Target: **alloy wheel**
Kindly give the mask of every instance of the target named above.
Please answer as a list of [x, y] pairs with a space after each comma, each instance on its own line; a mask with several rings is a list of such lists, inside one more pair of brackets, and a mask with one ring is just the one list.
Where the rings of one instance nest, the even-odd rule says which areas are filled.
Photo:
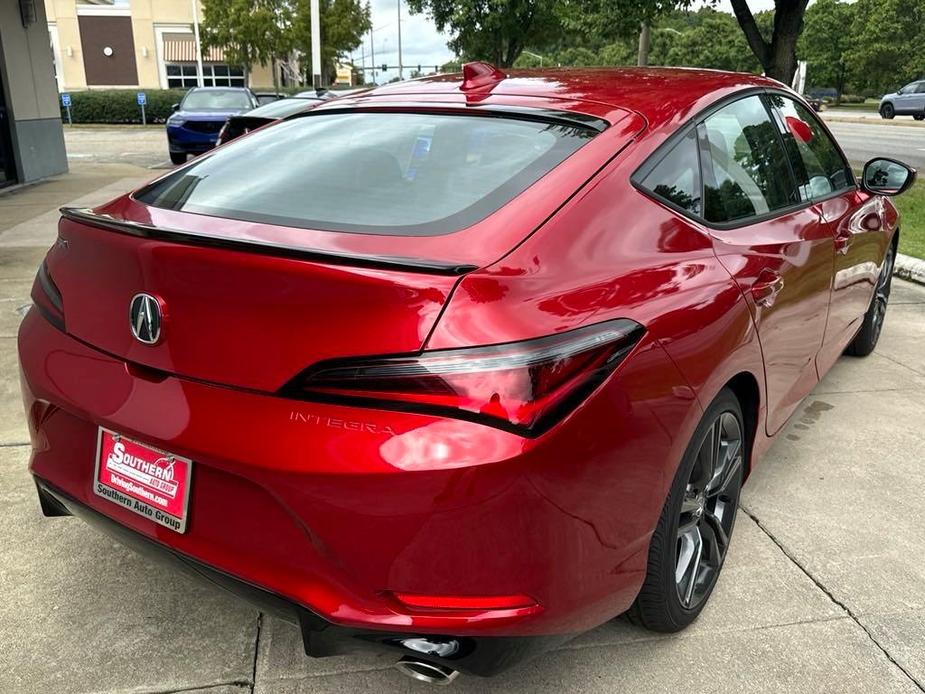
[[874, 342], [878, 339], [883, 324], [891, 289], [891, 280], [895, 258], [895, 251], [893, 246], [891, 245], [885, 257], [873, 299], [873, 312], [872, 325], [874, 332]]
[[701, 444], [685, 490], [678, 520], [675, 580], [678, 597], [682, 606], [689, 610], [695, 609], [709, 593], [725, 558], [735, 517], [741, 485], [743, 461], [743, 442], [742, 427], [738, 417], [731, 412], [727, 411], [720, 414], [708, 430]]

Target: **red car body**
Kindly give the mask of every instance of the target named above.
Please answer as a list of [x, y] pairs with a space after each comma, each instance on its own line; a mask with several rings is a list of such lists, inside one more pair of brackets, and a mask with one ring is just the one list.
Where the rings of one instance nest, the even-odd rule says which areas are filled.
[[[756, 76], [692, 70], [607, 70], [528, 72], [461, 83], [458, 75], [395, 84], [318, 107], [317, 112], [481, 109], [492, 114], [527, 109], [605, 121], [607, 127], [510, 202], [456, 233], [419, 237], [353, 234], [228, 219], [150, 206], [131, 193], [88, 212], [66, 211], [33, 294], [36, 307], [24, 320], [19, 337], [23, 392], [34, 451], [30, 464], [47, 515], [79, 514], [172, 556], [221, 582], [236, 583], [300, 620], [310, 655], [342, 652], [353, 637], [412, 654], [411, 636], [454, 645], [455, 652], [430, 648], [430, 660], [479, 674], [492, 674], [522, 657], [618, 616], [632, 604], [645, 576], [649, 542], [676, 468], [708, 402], [726, 386], [741, 398], [752, 466], [858, 330], [898, 223], [893, 204], [854, 185], [822, 202], [800, 204], [744, 228], [709, 228], [635, 187], [632, 174], [690, 119], [738, 95], [785, 91], [778, 83]], [[533, 340], [619, 319], [637, 322], [645, 331], [613, 372], [565, 416], [537, 435], [442, 411], [292, 397], [291, 383], [311, 365], [351, 357], [399, 355]], [[93, 493], [99, 427], [194, 461], [187, 529], [179, 534]], [[149, 292], [161, 302], [164, 338], [152, 346], [134, 339], [125, 317], [136, 293]]]

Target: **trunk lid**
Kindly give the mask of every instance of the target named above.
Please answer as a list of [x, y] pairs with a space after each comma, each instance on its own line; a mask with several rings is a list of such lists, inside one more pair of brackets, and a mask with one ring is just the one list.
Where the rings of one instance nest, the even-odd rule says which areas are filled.
[[[125, 233], [64, 217], [59, 224], [59, 241], [48, 254], [47, 267], [62, 296], [66, 331], [77, 339], [136, 365], [219, 384], [270, 392], [275, 391], [308, 366], [320, 360], [353, 355], [411, 352], [420, 349], [458, 278], [454, 273], [437, 274], [398, 268], [357, 267], [319, 263], [300, 258], [244, 252], [234, 248], [195, 245]], [[157, 297], [162, 311], [161, 338], [150, 346], [134, 338], [130, 318], [130, 303], [141, 292]]]

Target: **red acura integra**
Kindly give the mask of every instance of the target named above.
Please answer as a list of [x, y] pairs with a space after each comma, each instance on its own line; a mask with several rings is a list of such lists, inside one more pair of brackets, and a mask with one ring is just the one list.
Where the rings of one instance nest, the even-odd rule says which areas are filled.
[[62, 210], [58, 239], [39, 271], [19, 338], [23, 391], [33, 447], [31, 466], [45, 515], [76, 515], [247, 596], [300, 625], [308, 655], [322, 656], [362, 647], [390, 650], [407, 675], [444, 682], [461, 671], [488, 676], [627, 611], [634, 622], [658, 631], [682, 630], [703, 610], [723, 566], [743, 480], [805, 396], [842, 354], [867, 355], [877, 343], [885, 313], [898, 234], [898, 213], [887, 197], [910, 186], [916, 173], [898, 161], [873, 160], [858, 183], [842, 151], [802, 98], [774, 81], [750, 75], [678, 69], [545, 71], [505, 74], [478, 62], [462, 73], [400, 83], [325, 104], [254, 132], [99, 208]]

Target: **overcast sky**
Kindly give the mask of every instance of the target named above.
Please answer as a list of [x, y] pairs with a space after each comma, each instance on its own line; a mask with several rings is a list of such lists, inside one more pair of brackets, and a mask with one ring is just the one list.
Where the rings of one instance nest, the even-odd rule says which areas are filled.
[[[442, 64], [452, 59], [453, 55], [446, 46], [447, 37], [437, 31], [433, 23], [423, 15], [411, 15], [402, 2], [401, 17], [402, 59], [406, 69], [404, 75], [407, 79], [419, 63], [424, 67], [424, 73], [433, 70], [433, 66]], [[398, 64], [398, 5], [401, 0], [372, 0], [373, 42], [371, 47], [368, 33], [365, 38], [363, 47], [354, 52], [353, 56], [357, 64], [363, 64], [362, 56], [365, 51], [365, 65], [371, 66], [371, 48], [375, 53], [375, 65], [387, 64], [393, 66]], [[749, 0], [750, 7], [755, 12], [773, 8], [774, 0]], [[397, 75], [397, 69], [377, 74], [377, 81], [384, 82]], [[718, 8], [731, 13], [731, 7], [728, 0], [720, 0]]]

